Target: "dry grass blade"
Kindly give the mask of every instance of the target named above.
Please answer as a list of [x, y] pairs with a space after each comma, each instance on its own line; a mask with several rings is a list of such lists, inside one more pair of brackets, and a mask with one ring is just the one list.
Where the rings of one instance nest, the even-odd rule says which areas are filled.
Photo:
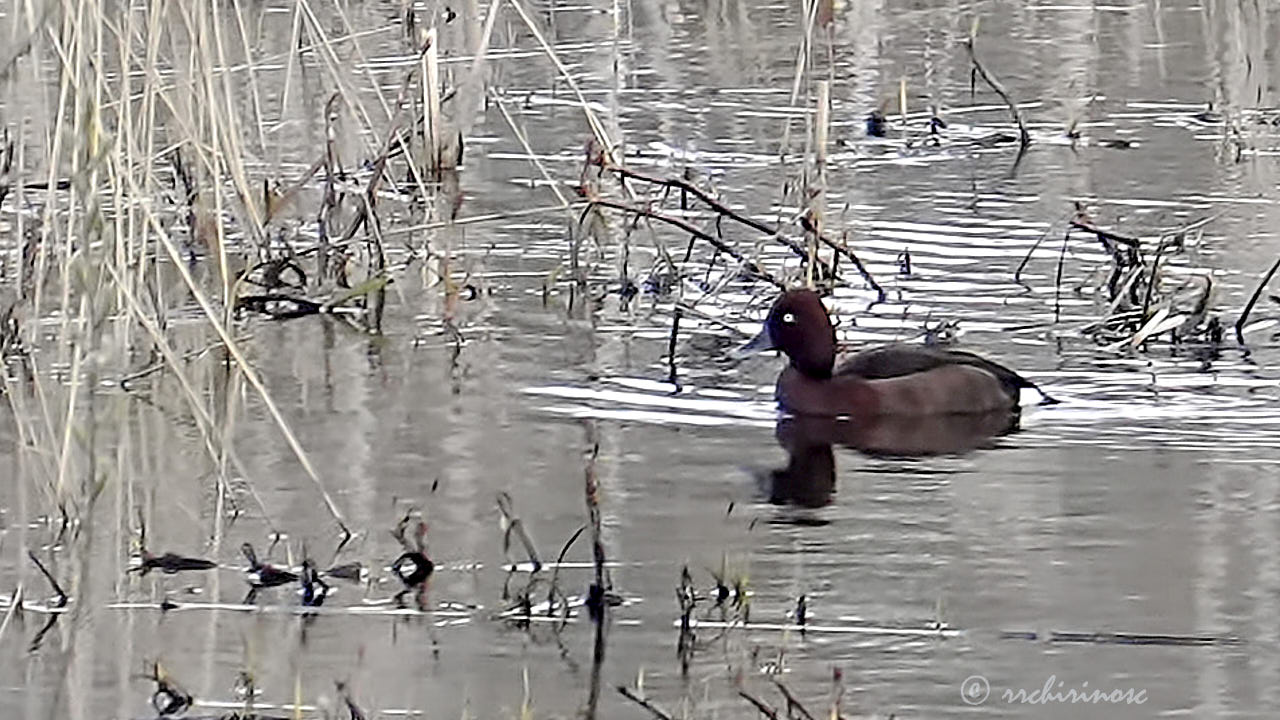
[[[214, 463], [218, 463], [227, 444], [218, 429], [218, 425], [206, 408], [199, 393], [183, 369], [182, 364], [165, 336], [152, 317], [145, 312], [136, 298], [114, 267], [108, 264], [106, 268], [125, 300], [129, 310], [148, 333], [164, 360], [165, 365], [178, 381], [199, 428], [209, 457]], [[263, 515], [264, 522], [274, 531], [276, 526], [264, 503], [251, 483], [247, 487]], [[231, 452], [230, 459], [242, 477], [248, 478], [247, 470], [240, 464], [238, 456]], [[224, 486], [221, 490], [225, 493], [228, 489]]]
[[533, 149], [523, 131], [517, 124], [500, 95], [495, 92], [490, 92], [489, 97], [499, 110], [505, 121], [527, 155], [530, 161], [537, 169], [560, 203], [560, 207], [565, 207], [571, 220], [576, 219], [576, 214], [571, 210], [572, 204], [561, 188], [561, 183], [554, 179], [542, 161]]
[[599, 119], [580, 89], [576, 81], [566, 68], [533, 19], [519, 0], [508, 0], [522, 19], [558, 72], [573, 92], [587, 120], [596, 141], [612, 155], [615, 148], [603, 124]]
[[[322, 496], [327, 509], [344, 533], [350, 532], [339, 509], [308, 456], [256, 371], [246, 358], [190, 271], [175, 243], [160, 220], [153, 211], [148, 210], [144, 216], [202, 311], [232, 357], [241, 369], [247, 381], [252, 385], [297, 459]], [[135, 193], [140, 190], [134, 186]]]

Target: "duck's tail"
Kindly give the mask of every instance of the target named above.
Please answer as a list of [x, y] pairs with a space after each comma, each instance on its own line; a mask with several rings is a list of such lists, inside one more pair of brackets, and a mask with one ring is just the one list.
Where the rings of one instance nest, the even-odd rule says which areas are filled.
[[1008, 376], [997, 373], [997, 377], [1003, 382], [1010, 384], [1019, 391], [1023, 389], [1028, 389], [1033, 390], [1040, 395], [1041, 399], [1037, 404], [1042, 406], [1060, 404], [1059, 400], [1050, 395], [1035, 383], [1015, 372], [1006, 368], [1001, 367]]
[[1060, 404], [1061, 401], [1050, 395], [1037, 385], [1028, 381], [1026, 387], [1035, 391], [1041, 396], [1041, 401], [1036, 404], [1043, 406]]
[[1032, 389], [1042, 397], [1038, 405], [1052, 405], [1057, 404], [1061, 402], [1050, 395], [1035, 383], [1016, 372], [1002, 365], [975, 354], [962, 351], [953, 351], [953, 354], [963, 356], [966, 361], [991, 373], [1009, 390], [1010, 394], [1016, 397], [1022, 389]]

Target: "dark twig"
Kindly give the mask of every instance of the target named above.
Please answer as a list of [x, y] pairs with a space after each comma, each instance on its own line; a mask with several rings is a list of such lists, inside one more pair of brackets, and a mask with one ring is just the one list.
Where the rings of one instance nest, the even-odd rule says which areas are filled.
[[595, 463], [599, 454], [599, 438], [595, 422], [588, 421], [585, 425], [586, 440], [590, 447], [584, 471], [584, 491], [591, 533], [594, 565], [594, 581], [588, 591], [587, 608], [595, 625], [591, 676], [586, 713], [587, 720], [595, 720], [600, 692], [602, 667], [605, 660], [607, 617], [609, 603], [607, 597], [608, 585], [605, 568], [606, 558], [602, 537], [599, 487]]
[[749, 260], [740, 252], [720, 239], [680, 219], [646, 208], [626, 204], [601, 198], [590, 200], [593, 206], [605, 207], [654, 219], [676, 227], [687, 233], [711, 244], [718, 250], [740, 262], [747, 271], [780, 289], [785, 289], [785, 284], [773, 277], [754, 262]]
[[605, 659], [606, 645], [606, 624], [604, 620], [604, 605], [602, 604], [595, 626], [592, 661], [587, 706], [584, 715], [587, 720], [595, 720], [600, 694], [603, 664]]
[[796, 698], [789, 688], [776, 678], [772, 678], [773, 683], [786, 699], [788, 706], [788, 715], [790, 716], [792, 710], [798, 710], [802, 716], [808, 720], [815, 720], [814, 714], [810, 713], [800, 700]]
[[14, 153], [14, 143], [7, 128], [0, 135], [0, 204], [3, 202], [11, 187], [11, 181], [10, 172], [12, 168]]
[[[623, 179], [632, 179], [664, 187], [677, 189], [700, 200], [720, 216], [729, 218], [755, 230], [766, 234], [784, 244], [797, 256], [806, 260], [810, 257], [807, 248], [785, 236], [776, 229], [763, 222], [737, 212], [720, 202], [701, 189], [685, 180], [676, 178], [663, 178], [649, 175], [609, 164], [605, 169], [615, 172]], [[883, 289], [874, 279], [859, 258], [844, 244], [839, 244], [822, 234], [816, 235], [820, 242], [849, 260], [872, 289], [876, 290], [882, 301], [885, 296]], [[835, 276], [834, 268], [818, 260], [818, 269], [828, 276]]]
[[1265, 274], [1250, 297], [1235, 325], [1236, 336], [1239, 344], [1244, 345], [1243, 329], [1247, 323], [1248, 318], [1259, 298], [1277, 271], [1280, 267], [1280, 257], [1276, 260]]
[[624, 697], [639, 705], [648, 711], [659, 720], [673, 720], [672, 716], [646, 699], [636, 694], [625, 686], [619, 685], [616, 690]]
[[1021, 113], [1016, 104], [998, 80], [986, 70], [977, 57], [975, 47], [975, 32], [966, 40], [965, 44], [974, 70], [1001, 98], [1007, 105], [1013, 118], [1019, 129], [1020, 146], [1024, 148], [1030, 144], [1031, 140]]
[[1060, 318], [1060, 294], [1065, 262], [1065, 256], [1071, 232], [1071, 227], [1068, 227], [1064, 233], [1062, 243], [1056, 268], [1054, 293], [1054, 323], [1058, 322]]
[[878, 293], [878, 302], [882, 302], [886, 297], [885, 291], [874, 279], [867, 268], [853, 252], [847, 248], [847, 243], [838, 244], [821, 233], [815, 235], [820, 242], [852, 262], [855, 268], [866, 283]]
[[58, 608], [64, 608], [68, 603], [68, 596], [54, 577], [32, 550], [28, 552], [29, 557], [50, 585], [57, 597], [52, 606]]
[[677, 374], [676, 353], [677, 343], [680, 323], [683, 311], [681, 307], [677, 305], [674, 310], [671, 331], [668, 344], [668, 367], [669, 371], [668, 382], [675, 387], [674, 393], [681, 393], [681, 387]]
[[587, 528], [584, 524], [578, 528], [562, 547], [553, 568], [548, 595], [548, 616], [552, 615], [555, 607], [554, 602], [555, 596], [558, 590], [558, 576], [560, 567], [568, 551], [571, 547]]
[[605, 570], [606, 556], [602, 538], [602, 524], [599, 503], [599, 487], [595, 465], [599, 452], [599, 443], [594, 423], [587, 423], [587, 438], [591, 445], [584, 471], [584, 489], [591, 533], [594, 570], [594, 580], [589, 589], [587, 607], [593, 619], [599, 624], [603, 624], [605, 609], [607, 605], [606, 593], [608, 589]]
[[743, 687], [739, 685], [737, 689], [739, 695], [756, 707], [758, 711], [772, 720], [781, 720], [777, 711], [766, 703], [749, 692]]
[[1140, 245], [1140, 240], [1101, 229], [1079, 217], [1069, 223], [1073, 227], [1096, 235], [1108, 249], [1114, 252], [1113, 248], [1107, 242], [1123, 245], [1135, 251]]
[[1029, 262], [1034, 253], [1053, 230], [1058, 223], [1066, 219], [1071, 211], [1067, 212], [1057, 220], [1049, 225], [1033, 244], [1021, 261], [1015, 271], [1014, 278], [1015, 283], [1022, 284], [1021, 279], [1021, 274]]
[[800, 258], [808, 258], [808, 252], [802, 245], [781, 234], [777, 229], [753, 218], [736, 212], [693, 184], [681, 178], [665, 178], [649, 175], [615, 165], [609, 164], [604, 169], [617, 173], [623, 180], [632, 179], [651, 184], [679, 190], [698, 199], [718, 214], [729, 218], [758, 231], [766, 234], [785, 245]]
[[1157, 247], [1155, 256], [1150, 270], [1150, 274], [1148, 279], [1143, 301], [1141, 318], [1144, 323], [1149, 319], [1149, 311], [1155, 288], [1158, 282], [1158, 273], [1162, 256], [1167, 246], [1173, 243], [1168, 243], [1162, 238]]
[[677, 599], [681, 609], [680, 624], [680, 633], [678, 638], [677, 651], [681, 665], [682, 677], [686, 676], [696, 648], [696, 637], [692, 628], [692, 618], [697, 602], [697, 592], [687, 565], [682, 568], [681, 581], [676, 593]]

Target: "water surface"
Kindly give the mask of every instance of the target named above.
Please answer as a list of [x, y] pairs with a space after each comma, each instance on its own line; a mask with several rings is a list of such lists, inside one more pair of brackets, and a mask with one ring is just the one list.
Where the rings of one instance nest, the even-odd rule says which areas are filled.
[[[517, 544], [505, 553], [495, 496], [507, 492], [545, 562], [585, 523], [584, 474], [595, 474], [613, 586], [625, 603], [611, 610], [599, 679], [601, 716], [647, 716], [613, 689], [626, 684], [679, 717], [754, 717], [734, 683], [781, 709], [777, 677], [816, 714], [830, 712], [833, 669], [843, 674], [845, 717], [1025, 716], [1030, 717], [1268, 717], [1277, 705], [1279, 563], [1269, 561], [1278, 536], [1277, 349], [1266, 324], [1215, 352], [1158, 340], [1139, 352], [1101, 345], [1081, 330], [1105, 311], [1095, 294], [1109, 258], [1094, 239], [1077, 233], [1062, 252], [1062, 223], [1080, 200], [1099, 224], [1142, 237], [1214, 216], [1167, 265], [1170, 273], [1213, 277], [1213, 311], [1230, 325], [1276, 252], [1276, 137], [1271, 123], [1280, 10], [1228, 0], [961, 3], [880, 1], [837, 4], [831, 46], [834, 114], [827, 230], [843, 234], [888, 292], [884, 303], [851, 272], [827, 302], [847, 345], [922, 338], [926, 326], [957, 320], [960, 344], [1022, 370], [1063, 402], [1024, 410], [1019, 431], [985, 440], [976, 451], [915, 458], [809, 446], [791, 467], [771, 394], [779, 359], [729, 360], [727, 350], [758, 325], [775, 291], [736, 274], [702, 245], [674, 292], [656, 293], [654, 236], [614, 215], [605, 241], [584, 248], [585, 293], [568, 280], [568, 216], [560, 211], [434, 230], [415, 229], [410, 209], [389, 211], [388, 248], [396, 274], [379, 338], [327, 319], [239, 320], [234, 329], [355, 537], [335, 559], [339, 529], [257, 394], [213, 352], [185, 366], [230, 439], [229, 499], [216, 491], [219, 470], [175, 378], [163, 373], [126, 394], [117, 380], [149, 363], [145, 345], [113, 344], [93, 361], [92, 441], [61, 436], [72, 357], [54, 343], [33, 353], [34, 378], [12, 368], [0, 421], [0, 455], [14, 480], [0, 487], [4, 526], [0, 589], [40, 601], [51, 592], [25, 555], [34, 548], [71, 596], [70, 611], [41, 636], [41, 614], [15, 615], [0, 631], [0, 706], [7, 717], [149, 717], [152, 684], [138, 676], [157, 658], [197, 699], [196, 716], [237, 708], [236, 675], [251, 670], [262, 706], [335, 703], [334, 679], [344, 681], [371, 718], [413, 712], [445, 717], [575, 716], [589, 703], [596, 633], [580, 609], [564, 627], [499, 618], [528, 577], [502, 568], [525, 557]], [[797, 212], [784, 190], [799, 165], [778, 160], [788, 118], [794, 154], [803, 150], [804, 113], [789, 101], [804, 18], [795, 5], [754, 2], [694, 4], [635, 1], [531, 8], [587, 100], [626, 141], [628, 165], [652, 174], [695, 176], [735, 210], [771, 222]], [[305, 57], [283, 102], [294, 5], [253, 2], [246, 7], [267, 129], [265, 148], [247, 142], [246, 165], [255, 182], [298, 176], [324, 142], [323, 103], [335, 87], [315, 55]], [[576, 100], [511, 7], [503, 5], [490, 58], [493, 84], [546, 170], [568, 187], [578, 178], [590, 134]], [[558, 200], [494, 104], [473, 126], [459, 180], [459, 219], [552, 205]], [[395, 2], [315, 9], [331, 29], [371, 32], [337, 49], [349, 87], [374, 108], [373, 83], [393, 98], [413, 57], [401, 37]], [[242, 541], [280, 562], [360, 560], [374, 571], [369, 584], [340, 583], [319, 617], [300, 618], [294, 588], [263, 591], [256, 611], [208, 608], [244, 599]], [[719, 573], [746, 582], [753, 628], [702, 628], [686, 674], [677, 656], [681, 568], [709, 593]], [[0, 93], [0, 123], [24, 128], [28, 168], [42, 179], [40, 134], [57, 108], [56, 58], [38, 50]], [[435, 563], [424, 615], [400, 616], [381, 604], [400, 589], [385, 567], [401, 552], [390, 531], [410, 506], [422, 510]], [[1012, 128], [1000, 99], [980, 86], [973, 95], [963, 37], [980, 14], [979, 55], [1023, 106], [1035, 141], [1029, 152], [973, 140]], [[146, 518], [149, 548], [215, 558], [224, 568], [202, 575], [128, 574], [139, 515]], [[1145, 690], [1142, 705], [1007, 704], [1002, 692], [1039, 689], [1052, 677], [1066, 688]], [[73, 447], [73, 485], [96, 473], [102, 491], [69, 510], [74, 526], [61, 534], [55, 490], [62, 446]], [[932, 103], [950, 124], [940, 147], [902, 139], [894, 112], [903, 77], [917, 130]], [[447, 72], [462, 73], [485, 8], [467, 7], [443, 32]], [[726, 236], [777, 276], [800, 280], [791, 251], [728, 225]], [[183, 353], [215, 342], [192, 301], [176, 299], [167, 330]], [[459, 281], [474, 286], [456, 306], [408, 249], [449, 254]], [[557, 582], [570, 595], [586, 592], [591, 554], [585, 536], [569, 549]], [[18, 205], [0, 206], [6, 282], [16, 281]], [[299, 248], [315, 241], [315, 186], [295, 218]], [[862, 118], [887, 102], [890, 138], [866, 138]], [[672, 385], [667, 354], [675, 303], [696, 308], [682, 317]], [[988, 681], [992, 695], [976, 707], [964, 701], [961, 683], [975, 675]], [[819, 32], [813, 80], [826, 76], [828, 45]], [[185, 607], [165, 613], [123, 604], [168, 599]], [[351, 157], [368, 157], [357, 131], [341, 140]], [[662, 229], [657, 237], [681, 254], [688, 239]], [[787, 628], [803, 595], [808, 629]], [[25, 320], [58, 333], [57, 312]], [[1074, 113], [1083, 139], [1073, 144], [1064, 131]], [[1018, 283], [1014, 269], [1046, 232]], [[1199, 118], [1211, 101], [1227, 123]], [[704, 623], [720, 617], [705, 601], [696, 614]], [[1265, 297], [1252, 320], [1276, 317]], [[195, 266], [215, 279], [209, 255]], [[0, 10], [16, 26], [17, 3]]]

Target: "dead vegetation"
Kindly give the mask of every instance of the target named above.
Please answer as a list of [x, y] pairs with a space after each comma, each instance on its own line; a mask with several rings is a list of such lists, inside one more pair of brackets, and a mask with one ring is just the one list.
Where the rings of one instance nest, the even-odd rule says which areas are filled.
[[[1166, 335], [1172, 343], [1203, 343], [1216, 348], [1223, 340], [1223, 323], [1214, 310], [1214, 280], [1209, 272], [1175, 265], [1173, 261], [1201, 243], [1204, 231], [1217, 218], [1210, 216], [1142, 238], [1105, 229], [1097, 225], [1085, 207], [1079, 203], [1063, 222], [1061, 244], [1054, 270], [1054, 320], [1060, 319], [1064, 268], [1069, 243], [1086, 239], [1096, 242], [1110, 259], [1070, 291], [1077, 295], [1092, 295], [1099, 309], [1100, 319], [1084, 324], [1079, 331], [1099, 344], [1115, 349], [1138, 350], [1148, 342]], [[1022, 272], [1039, 246], [1049, 238], [1055, 227], [1051, 225], [1022, 260], [1015, 272], [1015, 280], [1021, 282]]]

